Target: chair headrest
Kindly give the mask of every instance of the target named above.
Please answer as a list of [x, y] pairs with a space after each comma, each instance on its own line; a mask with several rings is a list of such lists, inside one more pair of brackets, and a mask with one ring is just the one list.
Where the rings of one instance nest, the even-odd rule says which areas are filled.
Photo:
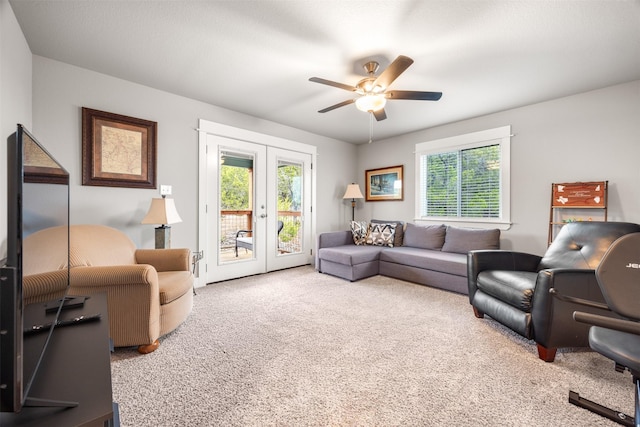
[[564, 225], [546, 252], [541, 261], [540, 268], [563, 268], [596, 269], [603, 256], [611, 244], [620, 237], [630, 233], [640, 232], [640, 225], [632, 223], [620, 222], [608, 222], [587, 221], [571, 223]]

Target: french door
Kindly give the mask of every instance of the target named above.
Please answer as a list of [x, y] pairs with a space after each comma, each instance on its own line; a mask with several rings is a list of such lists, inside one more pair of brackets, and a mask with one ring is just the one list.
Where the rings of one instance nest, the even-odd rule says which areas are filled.
[[283, 144], [269, 144], [269, 138], [248, 138], [240, 139], [225, 135], [208, 133], [200, 137], [205, 140], [204, 154], [206, 160], [199, 163], [207, 170], [200, 181], [205, 190], [200, 193], [204, 201], [204, 223], [200, 220], [200, 227], [205, 229], [203, 250], [206, 284], [310, 263], [313, 231], [312, 204], [313, 185], [312, 164], [314, 153], [283, 148]]

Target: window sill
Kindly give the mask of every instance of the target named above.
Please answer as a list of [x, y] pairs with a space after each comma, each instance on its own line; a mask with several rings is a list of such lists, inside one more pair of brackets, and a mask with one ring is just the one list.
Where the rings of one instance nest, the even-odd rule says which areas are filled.
[[493, 219], [482, 219], [474, 220], [462, 218], [440, 217], [431, 217], [429, 218], [414, 218], [414, 223], [426, 225], [437, 225], [442, 224], [463, 227], [490, 229], [497, 228], [501, 230], [509, 230], [512, 224], [511, 222], [506, 221], [499, 219], [491, 220]]

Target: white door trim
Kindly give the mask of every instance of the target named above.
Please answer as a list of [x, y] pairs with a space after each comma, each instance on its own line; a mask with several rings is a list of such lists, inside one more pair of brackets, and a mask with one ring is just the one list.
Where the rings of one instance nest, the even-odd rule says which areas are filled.
[[[317, 148], [314, 146], [282, 138], [218, 123], [203, 119], [199, 119], [198, 130], [199, 137], [198, 148], [199, 157], [198, 164], [199, 170], [198, 187], [198, 251], [204, 251], [204, 258], [198, 266], [198, 276], [196, 280], [196, 286], [206, 286], [206, 262], [210, 252], [218, 249], [209, 248], [207, 236], [209, 232], [207, 221], [207, 195], [209, 190], [207, 179], [207, 135], [215, 135], [233, 139], [305, 153], [311, 155], [311, 188], [311, 237], [316, 236], [316, 213], [314, 208], [316, 196], [316, 168], [312, 166], [316, 164]], [[309, 253], [309, 263], [313, 257]]]

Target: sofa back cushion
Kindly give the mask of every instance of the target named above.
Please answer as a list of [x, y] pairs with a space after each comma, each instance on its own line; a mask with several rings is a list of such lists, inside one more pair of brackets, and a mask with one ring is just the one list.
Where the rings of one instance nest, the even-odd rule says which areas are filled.
[[132, 240], [123, 232], [117, 229], [101, 225], [72, 225], [70, 228], [70, 267], [85, 266], [103, 266], [136, 264], [135, 254], [136, 248]]
[[[68, 267], [87, 266], [99, 266], [135, 264], [135, 245], [125, 233], [110, 227], [99, 225], [73, 225], [69, 228], [62, 226], [47, 228], [34, 233], [25, 238], [23, 245], [24, 251], [28, 256], [23, 257], [23, 270], [25, 275], [35, 274], [63, 269]], [[69, 240], [68, 255], [67, 252], [67, 232]]]
[[471, 250], [500, 249], [500, 229], [485, 229], [463, 228], [451, 226], [447, 226], [445, 241], [441, 251], [465, 254]]
[[398, 247], [403, 245], [404, 233], [404, 221], [389, 221], [373, 219], [371, 221], [372, 224], [395, 224], [395, 232], [394, 236], [393, 247]]
[[26, 237], [23, 242], [23, 272], [24, 276], [59, 270], [66, 269], [68, 264], [68, 228], [65, 226], [56, 226], [35, 232]]
[[445, 242], [445, 237], [446, 227], [443, 225], [419, 226], [408, 222], [404, 235], [403, 246], [406, 246], [425, 249], [440, 250]]

